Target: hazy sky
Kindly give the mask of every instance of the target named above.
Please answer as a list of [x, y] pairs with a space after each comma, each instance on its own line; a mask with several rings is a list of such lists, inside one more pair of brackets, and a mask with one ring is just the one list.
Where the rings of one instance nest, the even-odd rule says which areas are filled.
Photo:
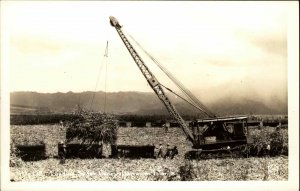
[[[287, 21], [290, 2], [150, 2], [112, 2], [108, 1], [100, 2], [93, 1], [89, 2], [73, 1], [69, 2], [49, 1], [37, 1], [29, 2], [13, 1], [4, 3], [6, 12], [4, 18], [7, 23], [6, 29], [10, 36], [10, 91], [62, 92], [73, 91], [104, 90], [104, 68], [100, 76], [98, 86], [96, 84], [99, 68], [102, 64], [107, 63], [107, 91], [152, 91], [135, 64], [114, 28], [109, 25], [109, 16], [115, 16], [123, 26], [124, 31], [130, 34], [149, 52], [156, 58], [188, 88], [196, 94], [204, 95], [206, 91], [216, 95], [233, 89], [245, 93], [250, 91], [263, 92], [267, 95], [276, 94], [285, 95], [287, 88]], [[173, 87], [157, 69], [149, 59], [142, 57], [163, 84]], [[102, 62], [107, 40], [109, 43], [109, 57]]]

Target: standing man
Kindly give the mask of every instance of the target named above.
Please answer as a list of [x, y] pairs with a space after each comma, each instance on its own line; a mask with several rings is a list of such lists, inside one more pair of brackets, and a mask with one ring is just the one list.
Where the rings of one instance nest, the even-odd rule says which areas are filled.
[[60, 164], [65, 164], [66, 154], [66, 144], [65, 143], [61, 141], [59, 144], [60, 145], [59, 150], [58, 157], [59, 155], [60, 160]]
[[59, 122], [61, 127], [64, 127], [64, 124], [62, 120], [59, 121], [61, 122]]
[[169, 129], [168, 125], [164, 124], [162, 125], [163, 129], [164, 127], [165, 133], [167, 133]]
[[157, 156], [157, 158], [159, 158], [163, 157], [163, 148], [161, 142], [159, 145]]
[[169, 158], [171, 154], [171, 150], [169, 146], [171, 145], [167, 144], [167, 146], [164, 158]]
[[171, 152], [170, 158], [173, 159], [175, 156], [176, 154], [177, 156], [178, 152], [177, 146], [174, 146], [174, 147]]

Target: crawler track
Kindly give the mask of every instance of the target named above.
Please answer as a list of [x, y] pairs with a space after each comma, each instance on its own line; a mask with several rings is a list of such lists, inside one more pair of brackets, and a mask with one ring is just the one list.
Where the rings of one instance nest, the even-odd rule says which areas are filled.
[[248, 157], [248, 149], [247, 145], [242, 145], [232, 148], [222, 148], [218, 149], [204, 150], [200, 149], [188, 151], [185, 155], [185, 158], [188, 159], [192, 160], [195, 159], [205, 159], [230, 158], [244, 158]]

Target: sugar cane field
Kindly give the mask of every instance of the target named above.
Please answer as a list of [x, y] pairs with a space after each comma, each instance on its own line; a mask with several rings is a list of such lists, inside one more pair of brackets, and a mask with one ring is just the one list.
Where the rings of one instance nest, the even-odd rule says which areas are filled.
[[161, 181], [177, 181], [186, 180], [205, 181], [226, 180], [230, 181], [239, 180], [276, 180], [274, 181], [288, 180], [288, 131], [287, 127], [279, 129], [272, 127], [249, 127], [249, 132], [253, 137], [256, 147], [264, 148], [272, 142], [272, 136], [268, 136], [276, 131], [282, 142], [281, 153], [273, 157], [268, 155], [259, 156], [251, 156], [243, 158], [207, 159], [209, 160], [189, 160], [185, 159], [184, 154], [191, 149], [191, 143], [186, 138], [181, 129], [176, 127], [169, 128], [167, 132], [162, 128], [156, 127], [119, 127], [117, 131], [117, 144], [140, 145], [151, 145], [158, 146], [159, 142], [164, 148], [167, 144], [178, 147], [178, 154], [172, 159], [156, 158], [158, 159], [148, 158], [133, 159], [123, 158], [108, 158], [111, 151], [109, 145], [104, 145], [103, 150], [103, 158], [77, 159], [79, 158], [66, 159], [65, 164], [60, 164], [60, 160], [57, 158], [58, 152], [58, 143], [65, 139], [66, 127], [59, 124], [47, 125], [11, 125], [11, 145], [23, 144], [28, 145], [34, 145], [43, 142], [46, 147], [46, 159], [35, 161], [24, 161], [11, 152], [10, 165], [11, 181], [37, 181], [60, 180], [112, 181], [129, 180], [140, 181], [138, 180]]

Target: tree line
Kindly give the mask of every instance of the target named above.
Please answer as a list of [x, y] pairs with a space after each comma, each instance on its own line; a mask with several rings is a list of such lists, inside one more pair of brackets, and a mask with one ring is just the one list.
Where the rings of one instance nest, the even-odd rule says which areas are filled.
[[[77, 119], [78, 119], [78, 115], [74, 114], [59, 114], [29, 115], [23, 114], [21, 115], [10, 115], [10, 124], [13, 125], [27, 125], [48, 124], [54, 124], [62, 122], [71, 122]], [[115, 115], [115, 116], [118, 121], [131, 122], [157, 122], [164, 123], [168, 121], [172, 121], [173, 119], [171, 116], [167, 115]], [[195, 119], [195, 117], [191, 115], [185, 115], [182, 117], [186, 120], [191, 120]]]

